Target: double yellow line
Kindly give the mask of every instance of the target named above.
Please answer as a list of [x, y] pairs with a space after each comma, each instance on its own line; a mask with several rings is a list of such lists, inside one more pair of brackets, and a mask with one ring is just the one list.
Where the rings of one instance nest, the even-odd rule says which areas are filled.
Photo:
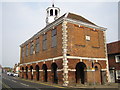
[[29, 81], [31, 80], [19, 79], [22, 80], [35, 83], [39, 84], [43, 84], [44, 85], [56, 87], [61, 88], [65, 88], [67, 87], [63, 87], [56, 85], [52, 85], [45, 83], [39, 82]]
[[0, 80], [1, 85], [4, 85], [2, 86], [9, 90], [12, 90], [12, 88], [11, 88], [7, 85], [1, 81]]

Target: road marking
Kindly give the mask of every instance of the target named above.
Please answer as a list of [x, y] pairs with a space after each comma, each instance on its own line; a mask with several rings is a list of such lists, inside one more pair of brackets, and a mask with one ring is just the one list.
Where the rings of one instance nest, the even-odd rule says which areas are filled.
[[0, 81], [0, 82], [6, 89], [11, 90], [13, 89], [11, 88], [7, 85], [4, 83]]
[[29, 85], [23, 83], [19, 83], [21, 84], [28, 87]]
[[14, 82], [17, 82], [13, 80], [11, 80]]
[[60, 88], [65, 88], [67, 87], [63, 87], [56, 85], [51, 85], [46, 83], [38, 82], [31, 81], [23, 79], [18, 79], [21, 80], [22, 80], [34, 83], [40, 84], [44, 85], [49, 86]]
[[12, 78], [17, 79], [15, 77]]
[[9, 78], [8, 80], [10, 80]]
[[36, 88], [34, 89], [40, 90], [42, 89]]

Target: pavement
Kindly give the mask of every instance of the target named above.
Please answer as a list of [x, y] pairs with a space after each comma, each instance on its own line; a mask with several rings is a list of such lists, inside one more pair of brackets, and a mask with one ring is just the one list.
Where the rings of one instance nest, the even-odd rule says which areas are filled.
[[64, 90], [120, 90], [120, 88], [118, 88], [119, 85], [118, 84], [114, 84], [100, 85], [91, 85], [93, 86], [87, 85], [79, 85], [75, 86], [77, 85], [72, 85], [68, 87], [64, 87], [57, 84], [50, 84], [49, 82], [47, 83], [42, 83], [44, 82], [30, 80], [22, 79], [18, 77], [9, 76], [6, 74], [2, 74], [2, 81], [0, 81], [0, 85], [2, 85], [2, 90], [23, 90], [21, 89], [27, 90], [25, 89], [32, 90], [49, 90], [47, 89], [54, 90], [59, 90], [57, 89]]

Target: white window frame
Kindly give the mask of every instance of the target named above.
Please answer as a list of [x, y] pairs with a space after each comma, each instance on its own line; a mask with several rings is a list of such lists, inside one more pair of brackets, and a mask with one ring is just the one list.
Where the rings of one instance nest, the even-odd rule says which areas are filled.
[[118, 76], [118, 72], [120, 72], [120, 70], [116, 70], [116, 79], [120, 79], [117, 77], [120, 76], [119, 74]]
[[90, 41], [90, 36], [88, 35], [86, 35], [86, 40], [89, 41]]
[[116, 63], [120, 62], [118, 59], [118, 56], [120, 56], [120, 55], [117, 55], [116, 54], [115, 59]]

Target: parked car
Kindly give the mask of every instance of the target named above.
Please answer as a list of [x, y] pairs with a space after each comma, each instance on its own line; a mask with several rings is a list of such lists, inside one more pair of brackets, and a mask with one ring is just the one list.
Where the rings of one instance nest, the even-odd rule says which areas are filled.
[[14, 78], [15, 76], [18, 77], [19, 77], [18, 73], [13, 73]]
[[10, 72], [7, 72], [8, 77], [9, 76], [10, 76], [14, 75]]

